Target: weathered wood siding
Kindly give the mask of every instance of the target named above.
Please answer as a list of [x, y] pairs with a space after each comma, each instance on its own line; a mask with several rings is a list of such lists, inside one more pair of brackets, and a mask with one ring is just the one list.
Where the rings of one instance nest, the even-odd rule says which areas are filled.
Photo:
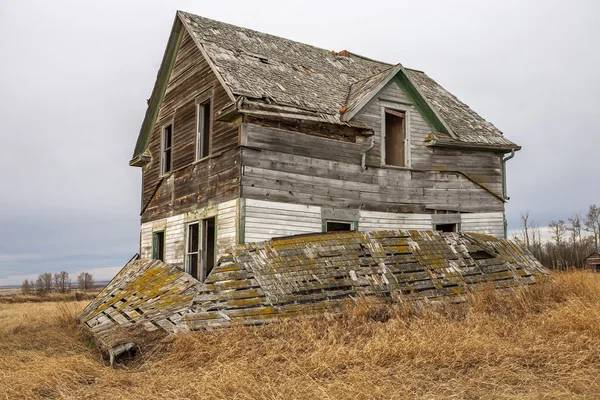
[[193, 163], [171, 174], [160, 181], [142, 215], [142, 223], [171, 216], [203, 207], [213, 206], [239, 197], [240, 189], [241, 160], [239, 147], [218, 155]]
[[[403, 229], [417, 230], [421, 231], [434, 229], [433, 219], [436, 214], [406, 214], [363, 210], [333, 209], [329, 207], [312, 206], [251, 199], [240, 200], [245, 204], [243, 213], [244, 225], [244, 243], [263, 241], [278, 237], [312, 233], [323, 231], [323, 221], [327, 219], [357, 222], [359, 231], [369, 231]], [[490, 213], [467, 213], [450, 215], [457, 218], [457, 223], [461, 224], [461, 231], [485, 234], [501, 238], [504, 236], [504, 214], [500, 212]], [[346, 217], [329, 217], [336, 212], [340, 215], [353, 215]]]
[[186, 213], [143, 223], [141, 227], [141, 245], [140, 252], [141, 258], [152, 258], [152, 233], [158, 231], [165, 231], [165, 262], [183, 269], [185, 261], [186, 226], [190, 223], [206, 218], [216, 217], [217, 253], [217, 258], [224, 254], [227, 248], [237, 243], [237, 230], [238, 200], [231, 200], [214, 206], [197, 209]]
[[432, 225], [431, 214], [399, 214], [382, 212], [364, 211], [360, 211], [359, 230], [362, 231], [390, 230], [395, 229], [426, 230], [432, 230]]
[[263, 201], [252, 199], [242, 199], [245, 204], [244, 211], [245, 239], [245, 243], [262, 241], [277, 237], [311, 233], [322, 231], [321, 207], [296, 204]]
[[593, 272], [600, 272], [600, 253], [596, 252], [595, 252], [589, 256], [585, 261], [585, 269], [586, 269]]
[[410, 150], [411, 167], [419, 169], [431, 169], [463, 172], [471, 179], [484, 186], [498, 195], [502, 195], [501, 155], [487, 151], [477, 151], [456, 149], [432, 148], [425, 146], [424, 142], [426, 138], [433, 130], [416, 108], [411, 100], [402, 90], [395, 81], [391, 81], [353, 118], [358, 121], [363, 122], [375, 130], [375, 146], [368, 154], [367, 161], [368, 165], [379, 166], [382, 162], [382, 122], [381, 113], [382, 107], [396, 108], [409, 111], [410, 115], [409, 120]]
[[484, 213], [462, 214], [461, 217], [461, 232], [475, 232], [489, 235], [497, 237], [504, 237], [504, 215], [501, 211], [496, 213]]
[[[196, 184], [196, 191], [201, 184], [203, 188], [207, 183], [206, 179], [211, 173], [192, 173], [188, 170], [180, 172], [184, 168], [188, 168], [195, 160], [195, 127], [196, 123], [195, 106], [195, 98], [208, 90], [213, 90], [212, 105], [213, 121], [211, 135], [211, 156], [217, 156], [238, 146], [238, 127], [231, 123], [214, 121], [214, 112], [219, 110], [231, 102], [225, 91], [203, 57], [200, 51], [187, 32], [184, 31], [174, 62], [170, 76], [149, 143], [148, 147], [153, 159], [143, 170], [142, 207], [148, 204], [163, 180], [160, 176], [160, 151], [162, 126], [173, 122], [172, 175], [167, 179], [172, 179], [173, 175], [186, 175], [183, 179], [187, 185]], [[150, 210], [148, 216], [144, 215], [144, 220], [163, 218], [165, 214]], [[206, 167], [213, 169], [214, 162], [206, 160], [199, 163], [198, 170]], [[170, 211], [181, 212], [180, 204], [174, 203]], [[203, 197], [212, 197], [210, 193], [202, 193]], [[235, 179], [231, 173], [226, 179]], [[177, 184], [170, 190], [177, 190]], [[218, 196], [213, 191], [212, 196]], [[188, 182], [191, 178], [195, 182]], [[220, 181], [219, 186], [224, 186]]]
[[242, 143], [246, 146], [242, 150], [242, 197], [256, 199], [310, 205], [329, 205], [336, 208], [362, 209], [374, 211], [409, 213], [424, 213], [435, 210], [462, 212], [480, 212], [503, 211], [503, 202], [484, 188], [457, 172], [415, 170], [372, 167], [364, 171], [360, 164], [360, 155], [365, 145], [320, 138], [292, 132], [248, 124], [243, 124]]

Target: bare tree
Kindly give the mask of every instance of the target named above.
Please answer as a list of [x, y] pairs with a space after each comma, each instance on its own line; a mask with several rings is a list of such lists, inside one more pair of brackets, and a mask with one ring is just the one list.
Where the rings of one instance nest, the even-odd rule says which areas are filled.
[[34, 283], [26, 279], [26, 280], [23, 281], [21, 289], [23, 295], [28, 295], [32, 293], [34, 289]]
[[54, 284], [55, 290], [59, 292], [60, 293], [66, 293], [70, 291], [71, 287], [71, 280], [69, 275], [67, 271], [62, 271], [54, 274]]
[[555, 241], [557, 246], [561, 246], [564, 242], [564, 238], [567, 232], [567, 228], [563, 219], [558, 221], [552, 220], [549, 225], [549, 231], [552, 235], [552, 239]]
[[80, 290], [85, 291], [92, 289], [94, 285], [95, 281], [92, 275], [86, 272], [83, 272], [79, 274], [78, 279], [78, 285]]
[[590, 205], [588, 212], [584, 221], [585, 230], [592, 233], [596, 249], [599, 249], [600, 235], [600, 207], [594, 205]]
[[529, 249], [531, 244], [530, 239], [530, 233], [532, 226], [533, 221], [530, 221], [530, 215], [529, 211], [525, 211], [527, 212], [521, 213], [521, 232], [523, 240], [525, 247]]
[[575, 244], [581, 241], [581, 235], [582, 223], [580, 214], [576, 212], [572, 217], [568, 218], [568, 223], [567, 230], [569, 231], [571, 240], [573, 244]]
[[48, 272], [49, 273], [42, 273], [38, 275], [35, 286], [36, 288], [36, 293], [38, 294], [42, 294], [50, 292], [52, 289], [52, 273]]

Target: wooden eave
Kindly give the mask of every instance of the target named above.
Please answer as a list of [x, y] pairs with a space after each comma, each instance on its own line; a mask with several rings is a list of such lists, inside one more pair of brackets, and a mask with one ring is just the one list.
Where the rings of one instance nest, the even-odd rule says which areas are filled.
[[457, 148], [465, 149], [482, 150], [491, 151], [503, 153], [507, 153], [513, 151], [518, 151], [522, 149], [522, 147], [517, 145], [513, 146], [494, 145], [486, 144], [482, 144], [467, 142], [446, 142], [433, 138], [431, 139], [426, 139], [424, 145], [430, 147], [434, 147]]

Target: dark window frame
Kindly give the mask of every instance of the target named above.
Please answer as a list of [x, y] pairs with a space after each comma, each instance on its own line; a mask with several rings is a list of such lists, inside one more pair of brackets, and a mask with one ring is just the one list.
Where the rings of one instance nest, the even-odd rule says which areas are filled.
[[[173, 123], [170, 123], [163, 126], [161, 132], [161, 149], [160, 166], [161, 176], [171, 173], [172, 169], [173, 161]], [[167, 139], [167, 135], [168, 133], [168, 141]]]
[[[357, 223], [356, 221], [344, 220], [328, 219], [324, 219], [323, 222], [323, 232], [333, 232], [352, 231], [356, 231], [358, 230]], [[342, 224], [347, 225], [351, 228], [346, 230], [345, 229], [339, 230], [329, 230], [329, 224]]]
[[166, 244], [166, 233], [164, 229], [159, 231], [152, 231], [152, 258], [158, 260], [165, 261]]
[[213, 129], [214, 117], [214, 111], [213, 88], [209, 88], [200, 95], [196, 97], [195, 102], [195, 132], [194, 139], [195, 153], [194, 160], [197, 162], [211, 156], [212, 150]]
[[[394, 104], [387, 104], [390, 102], [383, 102], [386, 104], [381, 107], [381, 166], [395, 168], [411, 168], [412, 164], [411, 143], [411, 113], [410, 108]], [[402, 138], [401, 142], [402, 150], [402, 161], [401, 165], [392, 163], [388, 158], [388, 142], [389, 138], [388, 134], [389, 129], [387, 121], [388, 121], [388, 116], [395, 118], [402, 118], [402, 126], [401, 124]]]

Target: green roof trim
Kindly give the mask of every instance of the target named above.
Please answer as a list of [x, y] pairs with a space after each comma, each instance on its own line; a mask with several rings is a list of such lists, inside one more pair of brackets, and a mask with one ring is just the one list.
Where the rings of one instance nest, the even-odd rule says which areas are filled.
[[[135, 160], [137, 156], [144, 152], [149, 142], [150, 136], [158, 115], [159, 110], [167, 85], [179, 46], [184, 32], [183, 25], [180, 19], [176, 16], [163, 58], [151, 96], [148, 102], [148, 106], [136, 144], [132, 160]], [[130, 164], [135, 166], [135, 163]]]

